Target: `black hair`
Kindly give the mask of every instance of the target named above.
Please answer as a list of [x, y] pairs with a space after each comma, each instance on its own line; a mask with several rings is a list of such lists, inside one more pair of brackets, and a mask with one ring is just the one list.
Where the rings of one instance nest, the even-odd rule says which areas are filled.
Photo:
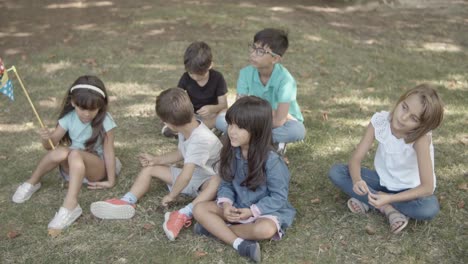
[[276, 54], [283, 56], [287, 49], [289, 45], [288, 38], [288, 33], [283, 30], [271, 28], [265, 28], [255, 34], [254, 39], [254, 43], [259, 43], [262, 47], [267, 46]]
[[[229, 125], [236, 124], [239, 128], [247, 130], [250, 135], [250, 139], [248, 153], [248, 175], [242, 185], [254, 190], [266, 181], [266, 164], [269, 152], [273, 150], [272, 143], [272, 109], [270, 104], [266, 100], [253, 96], [246, 96], [237, 100], [228, 110], [226, 114], [226, 120]], [[230, 182], [235, 177], [234, 164], [236, 160], [235, 153], [236, 149], [232, 146], [228, 135], [223, 138], [223, 147], [220, 156], [220, 174], [223, 179]]]

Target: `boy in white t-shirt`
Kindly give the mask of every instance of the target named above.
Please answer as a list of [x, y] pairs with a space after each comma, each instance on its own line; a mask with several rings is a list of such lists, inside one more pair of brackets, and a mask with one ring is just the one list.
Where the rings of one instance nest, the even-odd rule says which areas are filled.
[[[166, 213], [163, 228], [168, 238], [173, 241], [178, 235], [183, 226], [188, 226], [191, 222], [193, 205], [203, 201], [209, 201], [215, 198], [220, 179], [214, 166], [219, 157], [219, 152], [222, 146], [218, 138], [201, 122], [195, 119], [192, 103], [186, 92], [179, 88], [172, 88], [162, 92], [156, 99], [156, 112], [159, 118], [173, 131], [177, 131], [179, 141], [177, 150], [160, 156], [154, 156], [144, 153], [139, 156], [140, 162], [143, 167], [129, 192], [120, 199], [113, 199], [91, 203], [91, 211], [96, 217], [104, 219], [128, 219], [134, 216], [136, 202], [148, 191], [152, 177], [156, 177], [166, 183], [170, 191], [162, 200], [162, 205], [166, 206], [173, 201], [181, 193], [195, 197], [193, 201], [180, 210]], [[183, 160], [184, 164], [182, 169], [170, 165]]]

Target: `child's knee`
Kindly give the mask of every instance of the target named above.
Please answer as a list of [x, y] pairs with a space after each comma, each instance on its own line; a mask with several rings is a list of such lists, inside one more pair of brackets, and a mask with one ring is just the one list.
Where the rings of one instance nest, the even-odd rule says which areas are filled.
[[261, 223], [263, 224], [257, 225], [257, 226], [254, 230], [255, 235], [259, 240], [268, 239], [272, 238], [277, 232], [278, 231], [276, 226], [277, 225], [266, 222]]
[[68, 164], [70, 168], [78, 169], [80, 168], [84, 169], [85, 166], [84, 165], [83, 158], [81, 154], [80, 150], [71, 150], [68, 155], [67, 160], [68, 158]]
[[414, 218], [418, 220], [431, 220], [439, 213], [440, 209], [439, 205], [437, 201], [435, 201], [419, 209], [416, 214]]
[[49, 157], [55, 162], [61, 162], [67, 160], [70, 150], [67, 148], [62, 147], [58, 147], [50, 152]]
[[340, 182], [341, 179], [345, 177], [347, 177], [346, 168], [347, 166], [343, 164], [334, 164], [330, 169], [328, 175], [330, 180], [335, 183]]
[[196, 204], [195, 203], [193, 210], [192, 208], [192, 212], [194, 216], [196, 219], [200, 216], [204, 215], [206, 212], [206, 202], [200, 202]]

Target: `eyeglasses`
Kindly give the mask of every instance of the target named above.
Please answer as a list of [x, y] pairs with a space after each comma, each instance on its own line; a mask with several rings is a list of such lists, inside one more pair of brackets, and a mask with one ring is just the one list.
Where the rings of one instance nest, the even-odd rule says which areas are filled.
[[280, 56], [280, 55], [275, 53], [271, 51], [268, 51], [263, 48], [259, 47], [256, 47], [255, 44], [251, 43], [248, 44], [249, 51], [250, 53], [255, 52], [255, 55], [260, 57], [266, 55], [264, 54], [269, 54], [273, 57]]

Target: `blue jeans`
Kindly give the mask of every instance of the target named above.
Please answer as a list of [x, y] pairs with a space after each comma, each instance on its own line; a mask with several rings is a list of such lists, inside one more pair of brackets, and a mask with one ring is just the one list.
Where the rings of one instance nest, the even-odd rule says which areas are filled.
[[[391, 203], [394, 208], [403, 214], [411, 218], [418, 220], [430, 220], [436, 216], [440, 209], [438, 201], [434, 195], [430, 195], [430, 196], [418, 198], [413, 200], [408, 201]], [[373, 208], [375, 208], [368, 203], [368, 194], [361, 196], [357, 194], [353, 191], [353, 184], [349, 170], [348, 165], [345, 164], [333, 165], [329, 172], [329, 178], [336, 186], [350, 196], [355, 198]], [[361, 177], [367, 184], [369, 189], [373, 192], [382, 192], [394, 194], [404, 191], [391, 191], [380, 185], [380, 177], [375, 171], [365, 168], [361, 168]]]
[[[272, 129], [272, 135], [273, 143], [278, 143], [282, 142], [287, 143], [291, 142], [300, 141], [304, 139], [305, 135], [305, 128], [302, 122], [294, 120], [288, 120], [283, 126]], [[216, 119], [216, 125], [215, 123], [216, 128], [226, 134], [228, 125], [225, 119], [225, 112], [219, 114]]]

